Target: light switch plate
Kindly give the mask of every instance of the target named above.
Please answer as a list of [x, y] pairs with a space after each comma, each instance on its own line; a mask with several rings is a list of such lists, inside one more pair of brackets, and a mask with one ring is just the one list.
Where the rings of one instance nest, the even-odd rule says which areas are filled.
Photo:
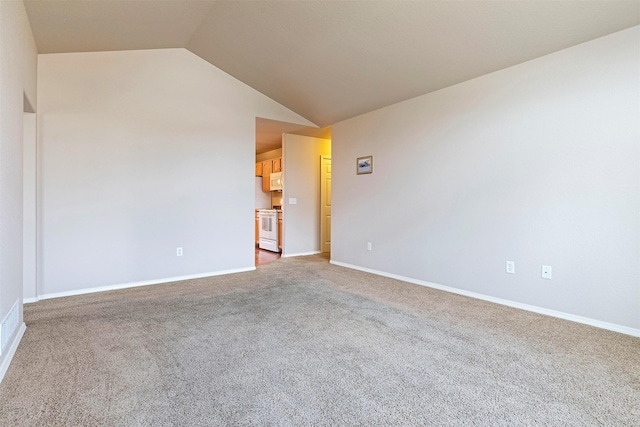
[[288, 204], [291, 205], [296, 205], [297, 203], [297, 198], [289, 198], [288, 200]]
[[542, 265], [541, 276], [544, 279], [551, 280], [552, 278], [552, 266]]

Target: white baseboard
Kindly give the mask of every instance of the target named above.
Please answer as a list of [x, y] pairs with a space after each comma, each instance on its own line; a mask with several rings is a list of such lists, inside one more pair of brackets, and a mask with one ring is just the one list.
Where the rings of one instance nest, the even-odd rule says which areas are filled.
[[280, 255], [284, 258], [292, 257], [307, 256], [319, 254], [322, 252], [320, 251], [313, 251], [311, 252], [306, 252], [290, 254], [286, 254]]
[[331, 260], [330, 263], [336, 265], [394, 279], [453, 293], [507, 306], [554, 317], [579, 323], [636, 337], [640, 337], [640, 329], [633, 328], [601, 321], [598, 320], [540, 307], [517, 302], [451, 287], [385, 272], [354, 265], [337, 261]]
[[33, 303], [38, 301], [38, 298], [34, 298], [36, 297], [32, 298], [23, 298], [23, 304], [26, 304]]
[[[246, 268], [236, 269], [205, 273], [193, 275], [181, 276], [154, 280], [112, 285], [93, 288], [88, 288], [76, 290], [54, 293], [43, 294], [38, 297], [37, 300], [41, 300], [55, 298], [80, 295], [101, 292], [153, 285], [202, 278], [252, 271], [256, 269], [255, 267], [248, 267]], [[36, 302], [31, 300], [27, 302]], [[27, 303], [26, 299], [24, 302]]]
[[24, 334], [26, 330], [26, 326], [24, 322], [23, 322], [17, 332], [11, 344], [8, 348], [8, 350], [0, 365], [0, 381], [1, 383], [9, 367], [13, 357]]

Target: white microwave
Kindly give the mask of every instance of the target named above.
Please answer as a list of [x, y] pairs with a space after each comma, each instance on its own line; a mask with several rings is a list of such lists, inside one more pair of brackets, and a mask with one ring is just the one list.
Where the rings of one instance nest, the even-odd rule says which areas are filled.
[[277, 172], [275, 173], [271, 173], [269, 178], [270, 180], [270, 191], [282, 191], [283, 189], [283, 183], [282, 172]]

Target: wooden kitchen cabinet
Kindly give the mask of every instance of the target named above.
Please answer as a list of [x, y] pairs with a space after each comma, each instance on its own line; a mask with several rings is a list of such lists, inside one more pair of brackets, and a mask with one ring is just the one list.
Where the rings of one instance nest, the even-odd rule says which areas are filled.
[[263, 178], [262, 183], [262, 187], [263, 191], [267, 192], [270, 191], [270, 175], [272, 172], [272, 160], [262, 161], [262, 176]]
[[282, 158], [280, 157], [272, 160], [272, 172], [282, 172]]
[[283, 214], [282, 212], [278, 212], [278, 247], [282, 252], [282, 241], [283, 223]]
[[270, 191], [270, 174], [277, 172], [282, 172], [282, 157], [278, 157], [278, 158], [267, 160], [261, 162], [257, 162], [255, 166], [255, 177], [263, 177], [262, 186], [263, 191], [267, 192]]

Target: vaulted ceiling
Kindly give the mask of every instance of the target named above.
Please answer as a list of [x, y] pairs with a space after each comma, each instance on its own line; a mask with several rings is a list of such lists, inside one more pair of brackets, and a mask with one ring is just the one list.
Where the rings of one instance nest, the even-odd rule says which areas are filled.
[[640, 1], [595, 0], [445, 1], [236, 1], [186, 0], [24, 0], [39, 53], [49, 53], [171, 48], [185, 48], [316, 124], [323, 127], [401, 101], [449, 86], [627, 28], [640, 24]]

